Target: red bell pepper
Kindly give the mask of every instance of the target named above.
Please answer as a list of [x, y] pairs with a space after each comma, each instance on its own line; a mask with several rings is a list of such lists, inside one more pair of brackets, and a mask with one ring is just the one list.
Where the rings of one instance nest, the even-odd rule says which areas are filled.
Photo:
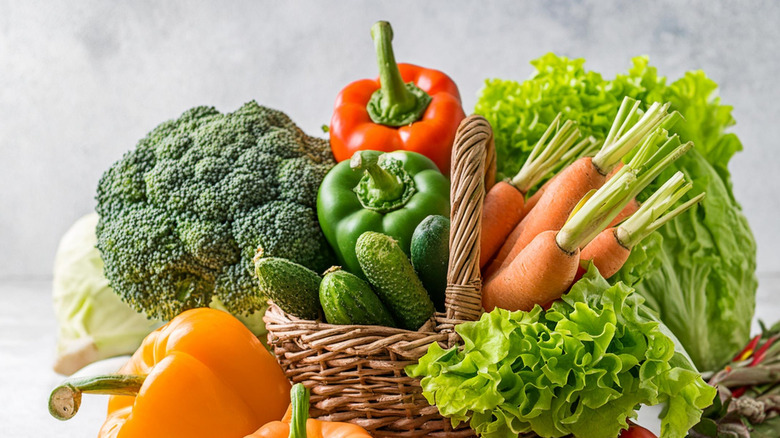
[[376, 47], [380, 74], [379, 78], [358, 80], [346, 86], [338, 95], [330, 125], [330, 143], [335, 158], [338, 162], [351, 158], [356, 150], [374, 150], [386, 152], [404, 150], [420, 153], [433, 160], [444, 174], [449, 175], [451, 150], [457, 126], [465, 116], [457, 86], [447, 75], [439, 71], [408, 64], [396, 64], [391, 43], [393, 34], [389, 23], [381, 21], [373, 25], [371, 33]]

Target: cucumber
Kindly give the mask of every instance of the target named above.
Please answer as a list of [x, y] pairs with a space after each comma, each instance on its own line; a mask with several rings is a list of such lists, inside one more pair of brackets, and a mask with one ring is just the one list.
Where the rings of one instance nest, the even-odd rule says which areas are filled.
[[356, 325], [377, 325], [391, 327], [397, 327], [390, 313], [368, 284], [357, 276], [343, 270], [339, 267], [333, 267], [325, 273], [319, 288], [319, 296], [326, 320], [329, 324]]
[[449, 256], [449, 242], [450, 222], [448, 218], [440, 215], [429, 215], [416, 227], [411, 240], [411, 262], [416, 272], [438, 311], [444, 312], [445, 293], [447, 282], [447, 275]]
[[401, 327], [410, 330], [416, 330], [428, 320], [434, 312], [434, 305], [413, 268], [409, 260], [399, 245], [397, 241], [386, 235], [374, 232], [365, 232], [358, 238], [356, 246], [356, 256], [365, 276], [374, 287], [378, 296], [387, 307]]
[[312, 320], [319, 318], [321, 313], [319, 298], [319, 288], [321, 280], [319, 275], [305, 267], [283, 258], [268, 257], [256, 259], [255, 264], [255, 269], [259, 282], [260, 290], [285, 312], [300, 318]]

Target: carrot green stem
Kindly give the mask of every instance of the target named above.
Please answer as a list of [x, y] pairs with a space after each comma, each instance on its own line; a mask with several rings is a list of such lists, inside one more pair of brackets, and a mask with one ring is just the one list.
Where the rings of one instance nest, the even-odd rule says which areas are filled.
[[70, 378], [54, 389], [50, 394], [48, 405], [50, 414], [60, 420], [67, 420], [75, 416], [79, 409], [83, 393], [136, 396], [145, 380], [146, 375], [117, 375], [106, 375]]
[[[558, 245], [565, 251], [572, 252], [577, 248], [584, 246], [604, 230], [626, 205], [668, 166], [693, 146], [691, 142], [681, 145], [677, 135], [667, 139], [665, 130], [659, 128], [653, 132], [648, 132], [644, 138], [640, 139], [641, 145], [632, 160], [594, 193], [581, 202], [561, 229], [556, 238]], [[651, 223], [648, 227], [658, 227], [665, 223], [662, 219], [660, 223]], [[656, 150], [656, 144], [663, 139], [667, 140]]]
[[593, 157], [593, 164], [605, 175], [611, 171], [622, 159], [626, 155], [650, 133], [663, 126], [670, 126], [680, 118], [678, 113], [667, 114], [670, 104], [653, 103], [640, 118], [638, 113], [640, 101], [626, 97], [621, 104], [617, 115], [600, 151]]
[[573, 253], [578, 248], [588, 243], [588, 236], [596, 235], [603, 229], [602, 224], [607, 217], [616, 216], [625, 205], [624, 201], [626, 194], [637, 180], [636, 175], [632, 172], [627, 172], [622, 175], [605, 190], [604, 187], [594, 192], [590, 196], [571, 216], [557, 234], [556, 241], [561, 249], [569, 253]]
[[397, 127], [411, 124], [421, 118], [431, 100], [431, 96], [411, 82], [404, 83], [394, 56], [392, 45], [393, 32], [389, 22], [379, 21], [372, 26], [371, 35], [375, 45], [380, 76], [381, 88], [373, 93], [367, 106], [368, 113], [373, 122], [384, 125]]
[[296, 383], [291, 390], [291, 414], [289, 438], [307, 438], [307, 433], [306, 427], [309, 414], [310, 391], [302, 383]]
[[518, 174], [510, 181], [520, 192], [526, 193], [535, 185], [551, 172], [554, 167], [562, 160], [564, 155], [587, 147], [593, 140], [589, 138], [575, 145], [576, 140], [580, 137], [580, 132], [574, 121], [568, 120], [561, 125], [559, 125], [563, 114], [559, 113], [536, 144]]
[[666, 212], [681, 199], [693, 186], [690, 182], [686, 183], [682, 172], [677, 172], [642, 204], [639, 209], [616, 229], [615, 234], [619, 242], [626, 248], [632, 248], [650, 234], [701, 200], [705, 194], [701, 193], [671, 211]]

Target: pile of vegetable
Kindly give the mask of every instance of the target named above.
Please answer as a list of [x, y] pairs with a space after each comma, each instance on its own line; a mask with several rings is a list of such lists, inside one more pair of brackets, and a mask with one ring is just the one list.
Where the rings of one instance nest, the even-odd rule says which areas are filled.
[[[406, 373], [421, 380], [423, 395], [454, 425], [465, 422], [482, 437], [508, 437], [531, 433], [543, 437], [609, 438], [650, 434], [630, 422], [640, 405], [667, 404], [661, 415], [663, 437], [712, 436], [736, 431], [740, 437], [776, 426], [780, 404], [777, 387], [778, 328], [767, 330], [732, 359], [748, 338], [755, 297], [755, 242], [731, 190], [727, 163], [742, 144], [724, 129], [734, 123], [729, 110], [714, 95], [716, 85], [699, 71], [668, 84], [640, 57], [627, 74], [608, 80], [583, 68], [583, 62], [549, 54], [533, 62], [537, 72], [527, 81], [488, 80], [475, 107], [494, 127], [498, 182], [488, 181], [483, 207], [479, 262], [483, 278], [481, 319], [455, 326], [463, 345], [446, 350], [436, 343]], [[436, 311], [444, 311], [450, 236], [450, 155], [457, 127], [465, 116], [456, 84], [442, 72], [394, 61], [391, 25], [380, 21], [372, 29], [380, 75], [348, 84], [337, 97], [327, 141], [305, 135], [284, 113], [250, 102], [231, 114], [200, 106], [158, 126], [105, 172], [98, 185], [95, 266], [104, 265], [106, 282], [99, 287], [121, 297], [130, 324], [143, 314], [171, 321], [150, 334], [118, 375], [71, 379], [52, 391], [51, 413], [62, 420], [75, 415], [83, 392], [113, 393], [101, 436], [116, 436], [123, 430], [139, 436], [307, 436], [369, 436], [357, 426], [308, 420], [308, 389], [295, 384], [289, 412], [277, 423], [288, 403], [289, 382], [257, 338], [228, 313], [201, 307], [216, 306], [240, 316], [264, 311], [269, 300], [293, 317], [343, 325], [374, 325], [424, 331]], [[699, 371], [721, 369], [705, 382]], [[164, 412], [189, 421], [167, 422]]]
[[733, 154], [743, 149], [739, 139], [725, 130], [734, 123], [730, 107], [722, 104], [716, 93], [718, 86], [701, 71], [690, 72], [670, 84], [643, 57], [635, 58], [629, 72], [609, 80], [595, 72], [584, 70], [584, 59], [569, 59], [549, 54], [531, 62], [537, 70], [530, 79], [522, 82], [495, 79], [487, 81], [474, 110], [488, 119], [494, 128], [499, 174], [510, 175], [517, 172], [537, 141], [559, 113], [576, 122], [583, 135], [605, 139], [624, 97], [640, 99], [645, 110], [654, 102], [671, 102], [671, 109], [679, 112], [684, 118], [668, 130], [672, 134], [678, 134], [682, 142], [692, 141], [696, 147], [666, 170], [637, 199], [644, 200], [676, 171], [682, 171], [694, 188], [681, 199], [689, 200], [703, 192], [708, 192], [708, 197], [653, 234], [634, 250], [623, 268], [613, 279], [631, 285], [641, 294], [682, 343], [700, 370], [714, 369], [728, 361], [733, 353], [747, 342], [755, 303], [756, 281], [756, 245], [748, 224], [733, 194], [727, 165]]

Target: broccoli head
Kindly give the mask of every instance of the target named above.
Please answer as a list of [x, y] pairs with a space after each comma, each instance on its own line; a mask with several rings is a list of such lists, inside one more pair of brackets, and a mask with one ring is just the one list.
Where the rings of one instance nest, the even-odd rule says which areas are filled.
[[100, 218], [97, 228], [98, 246], [105, 266], [105, 273], [114, 290], [129, 304], [152, 317], [168, 319], [189, 308], [207, 306], [216, 295], [231, 312], [246, 313], [264, 308], [265, 301], [256, 282], [252, 259], [260, 249], [264, 256], [284, 257], [319, 272], [332, 265], [333, 255], [318, 224], [315, 208], [318, 186], [328, 170], [335, 164], [327, 141], [307, 136], [284, 113], [258, 105], [254, 100], [233, 113], [223, 114], [210, 107], [194, 107], [179, 118], [159, 125], [104, 173], [98, 185], [97, 208]]

